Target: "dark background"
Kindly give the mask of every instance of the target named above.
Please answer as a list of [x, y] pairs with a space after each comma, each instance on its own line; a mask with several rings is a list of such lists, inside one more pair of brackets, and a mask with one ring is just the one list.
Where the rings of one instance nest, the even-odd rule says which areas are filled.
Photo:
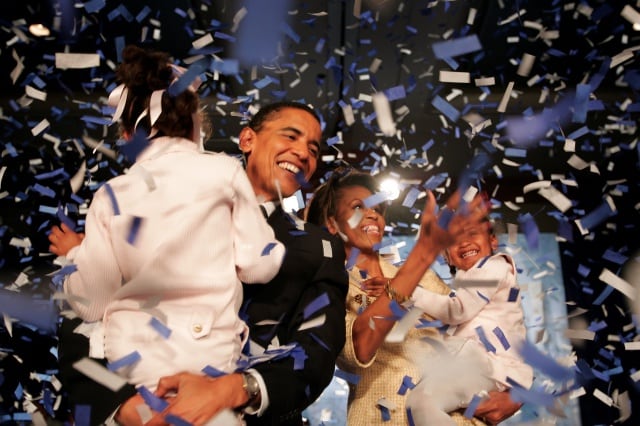
[[[235, 46], [277, 36], [277, 45], [262, 50], [263, 60], [244, 61], [236, 75], [203, 74], [202, 101], [215, 130], [205, 147], [239, 155], [234, 139], [254, 107], [283, 98], [311, 103], [323, 118], [325, 138], [330, 141], [340, 134], [342, 143], [323, 147], [327, 161], [321, 162], [312, 184], [316, 184], [337, 165], [345, 162], [382, 177], [392, 175], [404, 183], [401, 201], [411, 188], [425, 189], [423, 184], [439, 174], [445, 178], [433, 187], [441, 200], [454, 191], [472, 159], [487, 153], [491, 163], [475, 173], [473, 182], [489, 195], [496, 206], [493, 215], [508, 223], [521, 223], [530, 215], [537, 230], [559, 235], [568, 308], [596, 333], [595, 339], [576, 346], [578, 379], [587, 392], [580, 400], [584, 424], [612, 424], [621, 413], [592, 396], [595, 388], [612, 397], [625, 392], [635, 403], [630, 425], [638, 421], [639, 385], [629, 377], [639, 368], [637, 352], [624, 350], [624, 342], [639, 339], [628, 298], [617, 291], [599, 298], [608, 287], [598, 278], [604, 267], [621, 276], [625, 264], [638, 261], [638, 120], [640, 78], [636, 51], [618, 66], [609, 69], [607, 60], [640, 43], [640, 35], [620, 13], [625, 6], [636, 7], [632, 1], [433, 1], [362, 1], [360, 18], [354, 17], [354, 1], [288, 1], [286, 13], [271, 17], [280, 2], [186, 1], [25, 1], [0, 3], [0, 140], [2, 144], [0, 198], [0, 308], [14, 319], [12, 330], [0, 324], [1, 397], [0, 414], [9, 423], [29, 408], [22, 403], [27, 395], [39, 401], [49, 415], [61, 421], [67, 418], [63, 390], [53, 385], [56, 369], [54, 326], [29, 327], [42, 318], [32, 306], [15, 312], [17, 294], [56, 310], [50, 297], [60, 288], [49, 274], [58, 269], [48, 252], [46, 230], [59, 221], [57, 209], [81, 228], [84, 208], [97, 184], [127, 169], [127, 159], [94, 151], [86, 142], [87, 137], [116, 150], [117, 126], [90, 123], [86, 117], [109, 117], [104, 107], [121, 47], [129, 43], [168, 51], [179, 64], [196, 53], [225, 60], [237, 57]], [[440, 83], [439, 70], [452, 70], [452, 63], [435, 57], [432, 44], [476, 34], [483, 49], [453, 58], [459, 71], [470, 72], [471, 84]], [[398, 133], [390, 137], [380, 134], [371, 103], [361, 97], [401, 86], [407, 95], [390, 102]], [[535, 191], [523, 194], [523, 185], [547, 179], [573, 202], [571, 208], [562, 213]], [[55, 52], [100, 53], [100, 66], [83, 70], [55, 68]], [[420, 206], [402, 207], [399, 202], [389, 209], [388, 222], [396, 235], [410, 233]], [[609, 196], [617, 209], [582, 236], [575, 224], [603, 204]], [[589, 109], [585, 120], [575, 119], [575, 91], [578, 84], [591, 84]], [[462, 92], [450, 102], [462, 114], [452, 122], [431, 105], [436, 95], [445, 99], [454, 89]], [[519, 119], [536, 120], [542, 123], [540, 132], [520, 141], [510, 137]], [[27, 25], [37, 19], [49, 20], [55, 31], [45, 39], [29, 35]], [[84, 161], [87, 166], [86, 185], [74, 195], [68, 183]], [[509, 82], [514, 82], [514, 94], [505, 113], [495, 111]], [[492, 124], [474, 135], [467, 120], [473, 112]], [[518, 66], [525, 52], [536, 57], [529, 75], [517, 75]], [[191, 42], [210, 32], [216, 40], [203, 51], [194, 51]], [[586, 126], [586, 134], [576, 137], [575, 153], [564, 150], [567, 136]], [[31, 99], [24, 94], [27, 84], [47, 93], [46, 101]], [[33, 136], [30, 130], [44, 118], [51, 123], [45, 134]], [[472, 83], [478, 77], [495, 77], [496, 85], [483, 89]], [[566, 163], [575, 154], [591, 165], [581, 171]], [[352, 106], [356, 122], [346, 125], [340, 104]], [[249, 13], [234, 33], [233, 18], [244, 5]], [[25, 65], [14, 84], [9, 76], [17, 64], [14, 55]], [[376, 73], [368, 71], [375, 58], [382, 61]], [[507, 148], [521, 148], [524, 156], [514, 156]], [[266, 76], [272, 81], [264, 87], [255, 87]], [[547, 38], [544, 31], [557, 31], [557, 37]], [[477, 10], [475, 20], [468, 22], [470, 10]], [[27, 241], [27, 248], [16, 246], [16, 240]], [[291, 30], [288, 36], [281, 30], [285, 22]], [[153, 28], [160, 31], [159, 39], [152, 37]], [[637, 284], [638, 277], [624, 277]], [[53, 408], [57, 396], [62, 404]]]

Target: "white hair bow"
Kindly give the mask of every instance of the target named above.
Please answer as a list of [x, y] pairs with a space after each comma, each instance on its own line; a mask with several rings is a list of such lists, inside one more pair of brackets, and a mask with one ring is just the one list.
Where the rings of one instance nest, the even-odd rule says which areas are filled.
[[[162, 111], [162, 97], [166, 89], [153, 91], [150, 98], [149, 106], [138, 116], [134, 125], [134, 130], [138, 124], [145, 116], [149, 115], [151, 130], [150, 137], [156, 134], [157, 130], [154, 126]], [[115, 123], [122, 115], [127, 99], [128, 93], [128, 89], [124, 84], [120, 84], [110, 92], [108, 99], [107, 104], [115, 109], [111, 123]], [[181, 77], [183, 77], [188, 70], [175, 64], [169, 64], [172, 70], [173, 79], [171, 85], [178, 83]], [[200, 132], [200, 119], [197, 113], [194, 113], [192, 120], [194, 124], [192, 139], [196, 142], [200, 142], [201, 137]], [[195, 76], [186, 88], [196, 93], [202, 82], [199, 76]]]

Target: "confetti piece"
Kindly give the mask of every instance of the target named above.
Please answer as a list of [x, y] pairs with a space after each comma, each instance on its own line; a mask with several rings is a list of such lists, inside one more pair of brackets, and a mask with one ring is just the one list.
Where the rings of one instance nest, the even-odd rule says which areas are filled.
[[261, 253], [261, 256], [265, 256], [269, 255], [273, 248], [274, 248], [278, 245], [277, 244], [276, 242], [270, 242], [264, 247]]
[[459, 111], [444, 99], [437, 95], [436, 95], [432, 101], [432, 105], [441, 112], [452, 122], [457, 121], [460, 116], [460, 111]]
[[472, 398], [465, 410], [463, 414], [466, 418], [470, 419], [474, 417], [474, 414], [477, 409], [479, 404], [483, 401], [483, 398], [476, 394]]
[[121, 358], [108, 363], [106, 368], [112, 371], [116, 371], [122, 368], [131, 366], [135, 364], [141, 360], [141, 355], [136, 351], [134, 351], [129, 354]]
[[236, 42], [233, 46], [233, 56], [243, 64], [248, 65], [258, 64], [263, 60], [267, 60], [277, 55], [277, 47], [281, 38], [280, 28], [276, 25], [271, 25], [266, 28], [263, 24], [267, 22], [282, 22], [287, 16], [288, 1], [282, 0], [276, 0], [266, 3], [259, 0], [251, 0], [245, 3], [243, 14], [238, 13], [234, 19], [234, 29], [238, 29]]
[[304, 309], [303, 317], [305, 320], [307, 319], [320, 310], [324, 308], [329, 305], [330, 301], [327, 293], [322, 293], [322, 294], [309, 303]]
[[439, 73], [439, 81], [445, 83], [464, 83], [462, 84], [470, 83], [471, 80], [469, 72], [458, 72], [454, 71], [440, 70]]
[[635, 300], [636, 295], [636, 291], [633, 286], [626, 281], [614, 274], [609, 270], [605, 268], [601, 273], [599, 277], [600, 280], [619, 291], [630, 299]]
[[402, 311], [401, 315], [403, 315], [399, 321], [398, 320], [392, 329], [385, 338], [385, 342], [396, 343], [403, 342], [405, 338], [410, 329], [414, 328], [419, 319], [422, 315], [423, 311], [415, 307], [413, 307], [407, 312]]
[[150, 326], [160, 335], [165, 339], [169, 338], [171, 334], [171, 329], [168, 328], [165, 324], [155, 317], [152, 317], [149, 323]]
[[478, 338], [485, 348], [486, 351], [496, 353], [496, 348], [491, 344], [487, 338], [483, 328], [479, 326], [475, 328], [476, 335], [477, 333]]
[[482, 49], [481, 43], [476, 35], [472, 35], [463, 37], [446, 41], [433, 43], [432, 48], [437, 59], [451, 58], [478, 51]]
[[372, 101], [376, 115], [377, 122], [380, 129], [385, 136], [393, 136], [397, 130], [391, 113], [391, 109], [387, 98], [383, 92], [377, 92], [372, 97]]
[[323, 256], [327, 258], [333, 258], [333, 256], [331, 242], [323, 239], [322, 241], [323, 251]]
[[349, 373], [343, 370], [336, 368], [334, 375], [335, 376], [342, 379], [351, 384], [356, 385], [360, 382], [361, 377], [357, 374]]
[[168, 407], [169, 403], [162, 398], [158, 397], [152, 393], [149, 389], [144, 386], [138, 386], [137, 391], [146, 403], [153, 411], [160, 412], [164, 411], [164, 409]]
[[69, 53], [55, 53], [55, 67], [61, 69], [78, 69], [99, 67], [100, 63], [100, 56], [97, 54]]
[[519, 350], [519, 352], [525, 362], [553, 379], [563, 382], [568, 381], [574, 378], [574, 373], [572, 370], [557, 363], [555, 359], [542, 353], [531, 343], [525, 340]]
[[127, 242], [132, 245], [134, 245], [140, 229], [142, 222], [143, 219], [139, 217], [135, 216], [132, 219], [131, 224], [129, 230], [129, 234], [127, 237]]
[[505, 112], [515, 83], [513, 82], [509, 82], [501, 100], [497, 108], [497, 112], [501, 113]]
[[98, 363], [88, 358], [84, 358], [72, 364], [74, 368], [86, 376], [115, 392], [122, 388], [127, 383], [125, 379], [114, 373], [113, 373]]
[[416, 385], [411, 377], [405, 375], [403, 378], [399, 388], [397, 392], [400, 395], [405, 395], [408, 390], [413, 390], [416, 386]]
[[226, 375], [227, 373], [223, 371], [217, 369], [209, 365], [206, 365], [202, 370], [202, 372], [206, 375], [210, 377], [220, 377]]
[[495, 327], [493, 330], [494, 335], [496, 336], [502, 345], [504, 349], [504, 350], [508, 350], [511, 346], [508, 341], [506, 337], [502, 331], [499, 327]]

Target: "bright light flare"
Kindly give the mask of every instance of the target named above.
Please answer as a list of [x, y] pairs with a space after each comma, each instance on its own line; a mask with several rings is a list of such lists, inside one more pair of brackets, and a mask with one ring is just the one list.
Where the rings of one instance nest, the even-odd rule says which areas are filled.
[[388, 195], [388, 200], [394, 200], [398, 198], [400, 194], [400, 185], [397, 179], [393, 178], [386, 178], [381, 182], [380, 186], [380, 190]]

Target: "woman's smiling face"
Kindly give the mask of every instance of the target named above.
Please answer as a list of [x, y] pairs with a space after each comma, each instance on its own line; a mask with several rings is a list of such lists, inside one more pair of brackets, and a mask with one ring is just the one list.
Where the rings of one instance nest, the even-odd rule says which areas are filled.
[[333, 233], [340, 233], [347, 246], [357, 248], [362, 252], [370, 252], [374, 251], [374, 247], [382, 241], [384, 230], [386, 223], [384, 217], [384, 206], [380, 205], [369, 208], [365, 207], [365, 200], [373, 194], [370, 190], [362, 186], [349, 186], [340, 189], [336, 202], [336, 212], [334, 217], [330, 218], [327, 227]]

